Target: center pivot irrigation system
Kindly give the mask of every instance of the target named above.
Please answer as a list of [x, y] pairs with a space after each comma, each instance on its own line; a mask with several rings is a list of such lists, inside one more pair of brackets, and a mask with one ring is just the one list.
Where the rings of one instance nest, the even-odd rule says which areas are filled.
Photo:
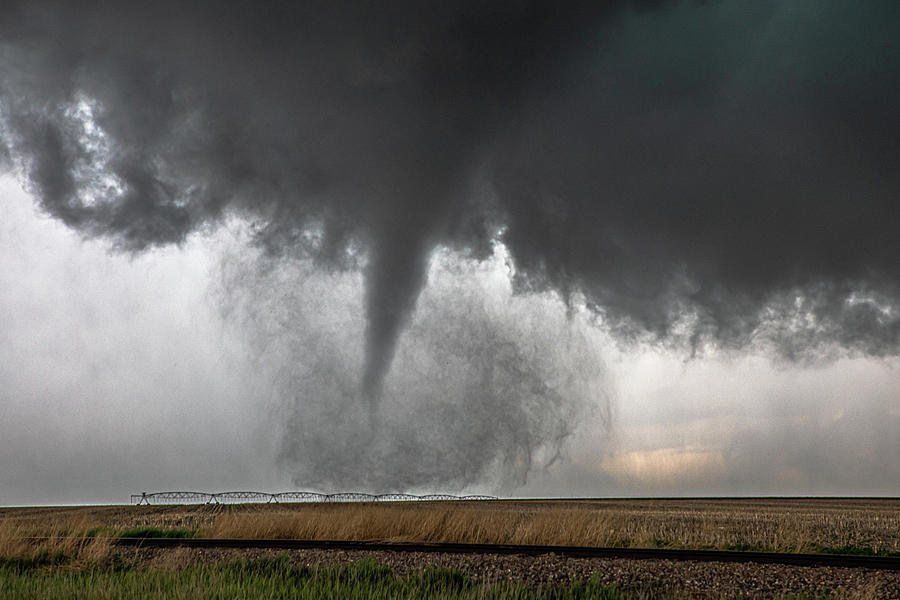
[[147, 504], [183, 504], [254, 503], [325, 502], [373, 502], [400, 501], [497, 500], [495, 496], [481, 495], [472, 495], [460, 496], [444, 494], [417, 495], [401, 493], [380, 494], [376, 495], [365, 493], [351, 492], [328, 494], [301, 491], [274, 493], [247, 491], [237, 491], [213, 493], [188, 491], [170, 491], [162, 492], [131, 494], [131, 503], [136, 505]]

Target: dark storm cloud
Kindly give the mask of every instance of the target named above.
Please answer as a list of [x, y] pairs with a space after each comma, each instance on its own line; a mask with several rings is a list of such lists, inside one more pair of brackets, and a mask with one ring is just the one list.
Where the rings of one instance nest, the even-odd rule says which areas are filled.
[[[630, 20], [606, 46], [606, 53], [571, 82], [572, 88], [529, 107], [528, 125], [515, 132], [512, 150], [498, 159], [500, 197], [510, 199], [508, 245], [525, 272], [541, 272], [557, 289], [583, 289], [603, 310], [659, 333], [740, 346], [760, 337], [792, 357], [831, 343], [874, 354], [896, 353], [900, 328], [896, 306], [900, 268], [896, 231], [900, 218], [900, 145], [900, 48], [891, 31], [900, 21], [897, 4], [875, 3], [859, 8], [840, 3], [721, 3], [699, 6], [683, 5], [663, 16]], [[691, 315], [681, 332], [676, 317]]]
[[554, 288], [567, 297], [580, 290], [621, 336], [648, 334], [698, 348], [709, 342], [736, 348], [760, 342], [787, 356], [816, 355], [829, 344], [878, 355], [898, 352], [900, 140], [900, 58], [896, 34], [900, 13], [897, 2], [570, 2], [209, 3], [29, 2], [7, 3], [1, 22], [3, 140], [45, 211], [89, 235], [105, 236], [126, 251], [175, 242], [234, 213], [256, 220], [259, 242], [275, 255], [300, 252], [329, 267], [351, 267], [364, 249], [367, 328], [363, 380], [370, 396], [377, 395], [425, 280], [428, 254], [441, 244], [484, 257], [498, 234], [510, 249], [523, 289]]

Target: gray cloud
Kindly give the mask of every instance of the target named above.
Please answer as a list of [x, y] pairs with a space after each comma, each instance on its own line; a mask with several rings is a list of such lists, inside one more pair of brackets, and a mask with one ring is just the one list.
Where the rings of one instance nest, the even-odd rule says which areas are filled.
[[[126, 252], [175, 243], [235, 216], [254, 222], [257, 242], [273, 259], [309, 261], [324, 273], [363, 272], [365, 296], [350, 309], [366, 318], [359, 359], [317, 359], [311, 370], [337, 404], [359, 396], [388, 398], [392, 365], [403, 353], [404, 328], [432, 353], [439, 338], [460, 340], [450, 353], [478, 364], [527, 365], [520, 385], [539, 380], [543, 362], [531, 362], [492, 320], [458, 326], [489, 336], [473, 339], [436, 327], [428, 334], [415, 334], [431, 252], [444, 246], [474, 258], [487, 258], [497, 238], [509, 249], [520, 291], [557, 291], [566, 301], [580, 293], [619, 339], [648, 338], [688, 349], [761, 347], [794, 360], [844, 354], [895, 355], [900, 341], [899, 205], [900, 59], [896, 34], [900, 9], [892, 0], [855, 5], [839, 2], [636, 2], [382, 3], [371, 7], [351, 2], [261, 3], [30, 2], [9, 2], [0, 25], [0, 159], [19, 170], [44, 211], [88, 236], [101, 236]], [[289, 337], [302, 328], [294, 318], [270, 321]], [[485, 393], [499, 407], [513, 391], [494, 390]], [[556, 439], [553, 427], [533, 438]], [[557, 415], [552, 393], [544, 410]]]
[[828, 342], [872, 354], [895, 354], [899, 329], [895, 306], [897, 295], [896, 229], [898, 186], [896, 168], [900, 64], [890, 27], [898, 22], [897, 6], [877, 3], [860, 10], [835, 3], [717, 3], [701, 7], [684, 3], [663, 16], [627, 19], [597, 60], [571, 81], [572, 90], [548, 98], [516, 133], [497, 184], [502, 197], [517, 201], [508, 211], [510, 226], [506, 241], [525, 272], [539, 272], [557, 289], [584, 289], [614, 320], [659, 334], [740, 347], [759, 336], [787, 355], [815, 353]]
[[485, 248], [484, 207], [465, 208], [464, 184], [482, 148], [511, 118], [533, 78], [563, 59], [565, 47], [578, 41], [577, 30], [589, 30], [599, 17], [622, 9], [527, 5], [495, 6], [400, 3], [367, 8], [349, 3], [310, 3], [299, 6], [220, 4], [199, 8], [162, 4], [95, 3], [78, 7], [51, 2], [13, 7], [6, 22], [5, 131], [44, 209], [90, 235], [106, 235], [126, 250], [182, 241], [194, 229], [218, 220], [227, 208], [262, 220], [261, 239], [274, 252], [295, 244], [310, 224], [321, 220], [326, 228], [322, 245], [307, 250], [335, 260], [353, 239], [367, 246], [368, 358], [363, 379], [370, 394], [377, 394], [400, 331], [422, 286], [426, 253], [439, 241]]
[[[260, 221], [259, 240], [275, 253], [300, 246], [320, 259], [340, 265], [352, 243], [366, 248], [367, 386], [375, 394], [424, 282], [426, 255], [438, 243], [484, 253], [499, 226], [526, 285], [584, 291], [614, 325], [668, 338], [693, 314], [686, 336], [696, 347], [704, 340], [739, 346], [761, 331], [789, 354], [829, 341], [874, 355], [896, 352], [900, 320], [871, 301], [876, 296], [892, 306], [897, 296], [896, 238], [898, 106], [897, 9], [894, 3], [722, 3], [511, 3], [507, 5], [394, 3], [370, 9], [353, 3], [181, 6], [133, 4], [29, 2], [10, 7], [3, 22], [3, 138], [46, 211], [89, 235], [105, 235], [127, 251], [174, 242], [234, 211]], [[766, 322], [784, 297], [801, 297], [815, 326], [804, 328], [805, 347]], [[493, 194], [474, 193], [475, 173], [486, 174]], [[303, 234], [313, 225], [323, 227], [315, 244], [303, 244]]]

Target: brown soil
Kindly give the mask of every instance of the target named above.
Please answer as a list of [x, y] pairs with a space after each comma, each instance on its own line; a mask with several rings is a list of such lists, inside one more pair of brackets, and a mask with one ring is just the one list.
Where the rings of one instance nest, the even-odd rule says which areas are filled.
[[400, 574], [414, 573], [429, 565], [458, 569], [482, 581], [489, 582], [508, 580], [522, 582], [535, 589], [568, 582], [571, 578], [586, 578], [596, 574], [603, 583], [616, 584], [645, 598], [689, 597], [694, 598], [777, 598], [792, 594], [828, 594], [834, 597], [858, 600], [895, 600], [900, 598], [900, 572], [827, 567], [796, 567], [792, 566], [657, 560], [594, 559], [572, 558], [554, 555], [535, 556], [416, 553], [381, 551], [300, 550], [282, 551], [255, 549], [153, 549], [115, 548], [127, 560], [134, 560], [150, 567], [169, 568], [174, 565], [288, 554], [295, 562], [307, 565], [356, 561], [370, 556]]

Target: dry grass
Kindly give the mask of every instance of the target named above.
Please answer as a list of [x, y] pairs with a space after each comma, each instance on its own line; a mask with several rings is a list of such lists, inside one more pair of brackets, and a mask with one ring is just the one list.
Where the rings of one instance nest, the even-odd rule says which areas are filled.
[[91, 510], [40, 508], [23, 508], [19, 509], [0, 509], [0, 562], [12, 560], [37, 561], [43, 563], [63, 562], [73, 565], [101, 563], [111, 555], [112, 542], [109, 536], [98, 535], [105, 527], [106, 523], [102, 516]]
[[894, 501], [868, 502], [789, 500], [767, 502], [741, 500], [719, 501], [671, 501], [442, 503], [391, 505], [313, 505], [246, 512], [228, 512], [218, 515], [209, 526], [203, 528], [204, 534], [213, 537], [336, 539], [602, 546], [770, 549], [781, 551], [816, 551], [825, 548], [864, 548], [876, 552], [900, 552], [900, 503]]
[[79, 518], [61, 522], [54, 526], [50, 525], [35, 529], [7, 517], [0, 520], [0, 557], [7, 559], [29, 559], [41, 556], [43, 560], [52, 562], [55, 557], [65, 557], [66, 562], [77, 564], [93, 564], [102, 561], [110, 555], [112, 540], [108, 537], [101, 537], [90, 535], [92, 521]]
[[844, 548], [854, 551], [900, 552], [900, 499], [675, 499], [663, 500], [535, 501], [444, 502], [135, 507], [98, 507], [43, 509], [0, 509], [0, 555], [9, 556], [22, 552], [22, 537], [38, 535], [57, 536], [60, 552], [86, 552], [88, 532], [113, 535], [134, 527], [184, 528], [196, 531], [201, 537], [372, 540], [606, 546], [758, 549], [805, 552]]

